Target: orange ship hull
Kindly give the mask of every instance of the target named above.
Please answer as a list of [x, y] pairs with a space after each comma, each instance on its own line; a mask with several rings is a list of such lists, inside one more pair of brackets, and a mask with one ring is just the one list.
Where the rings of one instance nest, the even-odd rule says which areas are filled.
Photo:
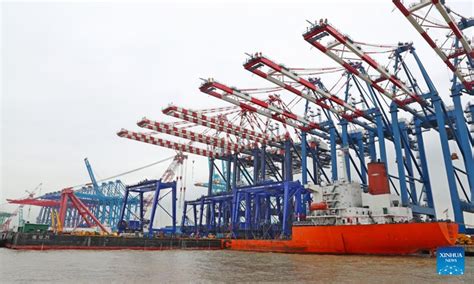
[[411, 223], [389, 224], [359, 225], [321, 226], [293, 226], [292, 240], [253, 240], [233, 239], [228, 241], [226, 245], [228, 249], [248, 251], [328, 254], [364, 254], [397, 255], [415, 254], [421, 251], [430, 251], [442, 246], [454, 245], [457, 237], [458, 227], [456, 223], [438, 222], [431, 223]]

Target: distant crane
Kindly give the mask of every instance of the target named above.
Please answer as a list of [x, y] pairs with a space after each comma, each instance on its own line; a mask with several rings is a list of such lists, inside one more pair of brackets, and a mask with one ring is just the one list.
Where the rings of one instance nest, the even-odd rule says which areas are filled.
[[[40, 183], [31, 191], [26, 190], [24, 191], [28, 194], [28, 198], [30, 199], [35, 198], [33, 197], [37, 194], [40, 194], [42, 185], [42, 183]], [[28, 208], [28, 212], [27, 216], [28, 220], [30, 218], [31, 208], [31, 204]], [[21, 216], [23, 212], [21, 210]]]
[[[226, 191], [226, 182], [220, 175], [220, 174], [215, 171], [212, 178], [212, 194], [216, 194], [223, 193]], [[198, 182], [193, 185], [200, 187], [208, 188], [209, 184], [206, 182]], [[227, 167], [224, 161], [222, 161], [222, 168], [223, 176], [227, 176]], [[212, 167], [212, 164], [208, 165]]]
[[84, 161], [86, 165], [87, 170], [91, 180], [94, 190], [98, 193], [100, 192], [100, 188], [95, 177], [91, 166], [88, 160], [88, 158], [85, 158]]
[[1, 212], [0, 213], [0, 217], [1, 231], [8, 231], [9, 229], [12, 218], [17, 215], [18, 211], [18, 207], [13, 213]]
[[[180, 195], [180, 199], [185, 193], [186, 188], [185, 184], [183, 187], [183, 181], [182, 172], [181, 175], [177, 176], [176, 175], [177, 169], [181, 166], [183, 166], [183, 162], [187, 159], [187, 156], [182, 154], [183, 153], [177, 153], [173, 160], [163, 174], [161, 178], [161, 181], [165, 183], [169, 183], [173, 181], [176, 176], [176, 181], [177, 181], [181, 182]], [[151, 206], [153, 201], [153, 195], [149, 195], [144, 201], [144, 211], [143, 213], [145, 214]]]

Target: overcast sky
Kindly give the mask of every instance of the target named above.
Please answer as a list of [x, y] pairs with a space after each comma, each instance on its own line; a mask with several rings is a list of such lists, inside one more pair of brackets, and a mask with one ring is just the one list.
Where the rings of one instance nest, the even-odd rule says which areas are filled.
[[[137, 131], [136, 121], [144, 116], [158, 120], [170, 120], [160, 112], [169, 102], [195, 109], [227, 105], [199, 92], [200, 77], [212, 77], [236, 87], [272, 86], [267, 82], [252, 75], [242, 67], [246, 52], [260, 51], [291, 67], [322, 67], [331, 61], [303, 40], [301, 35], [308, 25], [306, 21], [326, 18], [339, 29], [359, 41], [393, 44], [412, 40], [443, 98], [448, 102], [449, 74], [445, 66], [390, 1], [290, 1], [286, 3], [270, 1], [244, 1], [225, 3], [214, 1], [191, 3], [171, 1], [159, 3], [146, 2], [140, 3], [14, 3], [2, 2], [1, 7], [1, 94], [1, 172], [0, 209], [12, 209], [3, 204], [6, 198], [19, 198], [43, 182], [42, 193], [88, 182], [89, 178], [82, 159], [88, 157], [98, 178], [104, 178], [174, 155], [173, 151], [168, 149], [120, 138], [115, 133], [122, 127]], [[437, 139], [426, 139], [438, 213], [449, 207], [448, 190]], [[207, 165], [205, 157], [192, 156], [196, 166], [188, 169], [188, 184], [207, 180]], [[146, 178], [159, 178], [170, 163], [166, 163], [123, 177], [124, 183], [133, 183]], [[472, 16], [472, 1], [448, 1], [457, 12]], [[188, 198], [195, 198], [206, 191], [188, 186]]]

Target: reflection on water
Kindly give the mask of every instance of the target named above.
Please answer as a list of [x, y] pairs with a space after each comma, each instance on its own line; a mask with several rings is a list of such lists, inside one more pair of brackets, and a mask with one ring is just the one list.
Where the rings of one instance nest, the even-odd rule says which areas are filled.
[[0, 283], [41, 281], [52, 282], [116, 282], [125, 282], [129, 283], [151, 281], [155, 283], [172, 282], [314, 282], [348, 282], [365, 283], [369, 282], [408, 283], [433, 282], [474, 283], [474, 258], [466, 258], [466, 268], [467, 274], [461, 277], [445, 276], [441, 277], [436, 274], [436, 259], [428, 257], [392, 257], [313, 255], [238, 252], [228, 251], [185, 251], [181, 250], [148, 252], [138, 251], [51, 251], [43, 252], [0, 249]]

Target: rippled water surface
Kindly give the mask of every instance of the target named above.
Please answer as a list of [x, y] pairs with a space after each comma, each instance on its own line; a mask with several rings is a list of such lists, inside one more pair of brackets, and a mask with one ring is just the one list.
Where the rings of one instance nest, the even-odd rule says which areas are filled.
[[285, 282], [360, 283], [375, 282], [400, 283], [448, 283], [474, 283], [474, 257], [466, 258], [466, 275], [461, 277], [445, 276], [441, 277], [436, 274], [436, 259], [428, 257], [391, 257], [357, 256], [309, 255], [266, 253], [257, 253], [226, 251], [187, 251], [179, 250], [146, 252], [140, 251], [18, 251], [0, 249], [0, 283], [23, 282], [98, 283], [139, 283], [145, 281], [155, 283], [178, 282]]

